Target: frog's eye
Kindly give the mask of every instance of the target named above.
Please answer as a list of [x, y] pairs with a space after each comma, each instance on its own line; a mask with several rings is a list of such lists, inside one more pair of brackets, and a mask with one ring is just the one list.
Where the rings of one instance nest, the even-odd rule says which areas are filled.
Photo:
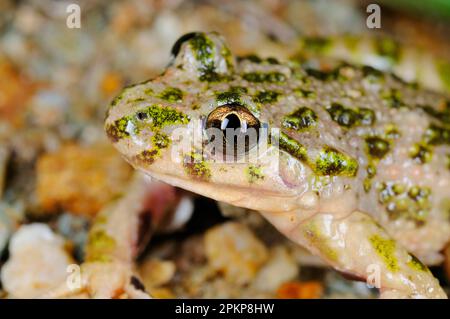
[[174, 58], [175, 57], [177, 56], [180, 50], [183, 43], [199, 35], [201, 33], [197, 32], [190, 32], [192, 33], [188, 33], [182, 36], [176, 41], [172, 47], [171, 52]]
[[260, 125], [260, 121], [246, 108], [243, 106], [234, 104], [230, 104], [217, 107], [207, 116], [205, 128], [210, 141], [213, 141], [219, 132], [223, 139], [222, 149], [224, 154], [230, 155], [230, 150], [233, 151], [234, 158], [247, 153], [251, 149], [258, 143]]

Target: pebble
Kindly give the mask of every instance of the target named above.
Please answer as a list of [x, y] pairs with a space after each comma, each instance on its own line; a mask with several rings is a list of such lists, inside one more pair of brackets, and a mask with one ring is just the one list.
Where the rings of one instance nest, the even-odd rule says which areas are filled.
[[1, 280], [5, 291], [7, 291], [9, 297], [18, 298], [33, 298], [38, 297], [55, 287], [64, 282], [67, 276], [66, 270], [72, 260], [65, 248], [66, 242], [62, 237], [54, 233], [46, 224], [38, 223], [23, 225], [12, 237], [9, 246], [10, 257], [1, 270]]

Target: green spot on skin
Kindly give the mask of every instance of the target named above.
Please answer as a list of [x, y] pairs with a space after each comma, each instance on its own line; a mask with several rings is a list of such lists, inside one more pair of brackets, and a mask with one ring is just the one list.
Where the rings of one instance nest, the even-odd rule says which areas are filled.
[[365, 139], [368, 153], [371, 156], [375, 158], [381, 159], [382, 158], [389, 152], [390, 148], [389, 142], [381, 138], [381, 137], [374, 136], [372, 137], [368, 137]]
[[152, 149], [148, 150], [145, 150], [138, 154], [135, 158], [137, 161], [145, 163], [151, 165], [149, 164], [153, 164], [157, 157], [159, 157], [160, 153], [160, 150], [158, 149]]
[[294, 157], [301, 161], [306, 161], [307, 159], [307, 151], [305, 147], [297, 141], [286, 134], [285, 133], [281, 133], [279, 137], [279, 147]]
[[193, 178], [205, 181], [209, 180], [211, 177], [211, 172], [207, 164], [203, 159], [201, 154], [192, 152], [191, 154], [185, 155], [183, 165], [187, 173]]
[[255, 96], [254, 101], [257, 103], [262, 103], [264, 104], [269, 103], [273, 103], [277, 101], [279, 96], [280, 96], [280, 93], [275, 91], [261, 91]]
[[395, 272], [399, 271], [398, 261], [395, 255], [396, 245], [395, 241], [390, 239], [385, 239], [378, 235], [374, 235], [369, 238], [370, 243], [377, 253], [383, 260], [387, 267], [390, 271]]
[[221, 92], [216, 94], [217, 103], [220, 107], [220, 105], [233, 104], [242, 104], [241, 101], [241, 94], [238, 92], [232, 91], [229, 91], [225, 92]]
[[388, 124], [387, 126], [386, 124], [385, 134], [386, 138], [391, 139], [395, 139], [401, 137], [401, 134], [397, 128], [394, 124]]
[[173, 125], [186, 124], [189, 122], [189, 118], [183, 113], [173, 108], [169, 107], [164, 107], [160, 105], [153, 105], [137, 112], [140, 113], [145, 114], [148, 120], [146, 123], [149, 123], [152, 128], [160, 129], [166, 126]]
[[278, 65], [279, 63], [279, 62], [276, 58], [272, 57], [268, 57], [264, 62], [266, 62], [268, 64], [274, 65]]
[[316, 97], [316, 93], [313, 91], [301, 88], [297, 88], [293, 90], [294, 93], [300, 97], [309, 98], [314, 98]]
[[433, 145], [435, 145], [450, 144], [450, 129], [438, 126], [434, 124], [431, 124], [427, 129], [424, 134], [424, 142]]
[[317, 79], [321, 81], [325, 81], [336, 80], [339, 78], [339, 73], [337, 69], [328, 71], [325, 71], [313, 68], [306, 68], [305, 71], [308, 75]]
[[408, 192], [408, 196], [415, 201], [420, 203], [422, 201], [429, 197], [430, 193], [430, 189], [426, 187], [422, 187], [414, 186], [410, 188]]
[[307, 107], [301, 107], [292, 113], [284, 117], [282, 123], [284, 127], [298, 131], [300, 131], [314, 127], [317, 125], [317, 116], [313, 110]]
[[388, 106], [392, 108], [398, 108], [405, 107], [405, 105], [402, 99], [402, 95], [400, 91], [396, 89], [390, 89], [381, 93], [381, 97], [385, 100]]
[[448, 101], [444, 110], [440, 111], [428, 105], [419, 105], [418, 107], [422, 109], [424, 111], [429, 115], [441, 122], [441, 123], [445, 125], [445, 124], [449, 125], [450, 123], [450, 101]]
[[418, 226], [423, 225], [427, 218], [430, 207], [429, 197], [432, 191], [427, 187], [413, 186], [408, 189], [404, 184], [388, 182], [379, 184], [377, 188], [379, 193], [378, 199], [380, 203], [384, 205], [389, 217], [394, 220], [399, 218], [408, 219], [414, 221]]
[[332, 43], [331, 39], [323, 37], [307, 37], [301, 40], [303, 40], [303, 48], [314, 53], [323, 54], [327, 52], [330, 48], [332, 44]]
[[364, 108], [359, 108], [355, 109], [347, 108], [342, 105], [338, 103], [333, 103], [327, 110], [330, 115], [331, 119], [337, 123], [341, 126], [348, 128], [359, 125], [372, 125], [375, 121], [375, 114], [372, 110]]
[[358, 47], [359, 42], [360, 44], [361, 37], [351, 34], [345, 34], [342, 36], [343, 42], [344, 44], [347, 49], [353, 53], [357, 51]]
[[130, 135], [127, 129], [129, 122], [133, 120], [131, 116], [126, 116], [124, 117], [119, 119], [115, 121], [111, 124], [106, 125], [105, 130], [107, 135], [110, 139], [111, 141], [116, 142], [121, 139], [124, 138], [128, 137]]
[[358, 162], [354, 159], [347, 155], [343, 153], [338, 151], [331, 147], [327, 146], [321, 150], [314, 164], [314, 170], [316, 174], [322, 175], [339, 176], [343, 176], [354, 177], [358, 170]]
[[153, 105], [136, 112], [134, 116], [126, 116], [119, 119], [110, 124], [106, 125], [105, 130], [109, 138], [114, 142], [116, 142], [121, 139], [129, 137], [132, 134], [137, 134], [142, 128], [147, 126], [154, 130], [157, 130], [170, 125], [177, 125], [186, 124], [189, 122], [189, 118], [184, 113], [180, 112], [173, 108], [169, 107], [164, 107], [160, 105]]
[[113, 107], [117, 105], [123, 98], [123, 93], [121, 93], [121, 94], [114, 98], [111, 103], [110, 107]]
[[373, 164], [369, 164], [367, 168], [367, 173], [369, 178], [371, 178], [375, 177], [376, 173], [376, 168]]
[[238, 86], [232, 86], [229, 91], [234, 92], [236, 92], [242, 94], [248, 93], [248, 89], [246, 87]]
[[141, 97], [133, 99], [131, 99], [127, 100], [126, 103], [128, 104], [132, 104], [142, 102], [146, 101], [145, 100], [145, 99]]
[[152, 142], [155, 147], [159, 149], [168, 147], [170, 143], [170, 140], [168, 135], [160, 132], [156, 132], [152, 137]]
[[259, 180], [263, 180], [264, 179], [264, 175], [263, 174], [260, 166], [250, 165], [246, 168], [246, 173], [249, 183], [253, 183]]
[[353, 73], [353, 67], [345, 63], [342, 63], [331, 69], [323, 69], [313, 68], [309, 67], [304, 69], [304, 70], [308, 75], [317, 79], [321, 81], [338, 81], [342, 83], [345, 82], [351, 78]]
[[301, 85], [308, 86], [308, 88], [311, 84], [311, 80], [309, 77], [305, 76], [305, 71], [301, 66], [305, 61], [305, 60], [304, 56], [300, 53], [298, 53], [298, 54], [289, 58], [289, 61], [292, 63], [291, 68], [291, 75], [293, 79], [300, 81], [303, 84]]
[[424, 164], [430, 162], [432, 158], [432, 149], [426, 145], [421, 143], [420, 143], [413, 145], [410, 150], [410, 157], [416, 161], [421, 164]]
[[257, 72], [249, 72], [251, 73], [246, 73], [241, 76], [246, 80], [246, 81], [258, 83], [266, 82], [273, 83], [281, 83], [286, 81], [286, 76], [283, 74], [279, 72], [271, 72], [267, 73]]
[[145, 163], [150, 165], [154, 163], [154, 162], [161, 154], [161, 149], [167, 148], [170, 144], [170, 140], [168, 135], [164, 133], [158, 131], [152, 136], [151, 140], [154, 147], [150, 149], [142, 151], [142, 152], [135, 156], [135, 158], [137, 161]]
[[363, 185], [365, 192], [369, 192], [371, 190], [372, 186], [372, 180], [376, 175], [377, 170], [376, 167], [373, 163], [369, 163], [366, 170], [367, 174], [367, 177], [364, 179], [363, 184]]
[[216, 97], [217, 103], [219, 106], [229, 104], [238, 104], [242, 105], [246, 104], [241, 99], [242, 94], [246, 94], [248, 92], [247, 88], [238, 86], [231, 86], [228, 91], [220, 92], [216, 92]]
[[262, 59], [258, 56], [255, 54], [250, 54], [245, 56], [239, 57], [239, 61], [242, 61], [247, 60], [252, 62], [258, 64], [262, 62]]
[[374, 41], [375, 43], [375, 48], [377, 53], [381, 56], [385, 57], [389, 59], [391, 63], [398, 62], [400, 58], [400, 47], [398, 43], [393, 40], [389, 38], [386, 38], [382, 39], [378, 39]]
[[[200, 81], [216, 82], [228, 79], [224, 74], [218, 74], [216, 71], [215, 59], [216, 49], [213, 41], [204, 34], [199, 32], [196, 36], [189, 40], [189, 44], [190, 44], [194, 53], [195, 57], [199, 64], [198, 68], [199, 76]], [[231, 65], [231, 61], [229, 55], [224, 57], [227, 63]], [[222, 53], [227, 53], [227, 51], [222, 48]]]
[[245, 61], [246, 60], [256, 64], [263, 64], [274, 65], [279, 64], [278, 60], [277, 59], [272, 57], [268, 57], [267, 59], [263, 59], [257, 55], [253, 54], [249, 54], [238, 58], [240, 62], [241, 61]]
[[183, 98], [183, 92], [178, 88], [171, 88], [169, 87], [159, 94], [159, 98], [160, 98], [169, 102], [176, 103], [181, 103]]
[[214, 59], [215, 49], [214, 44], [206, 35], [202, 34], [198, 34], [189, 41], [195, 54], [196, 59], [200, 63], [199, 70], [202, 73], [210, 72], [214, 72]]
[[370, 191], [372, 187], [372, 180], [369, 178], [365, 178], [363, 182], [363, 186], [364, 190], [366, 193]]
[[329, 260], [334, 262], [338, 260], [338, 255], [336, 251], [331, 248], [328, 238], [322, 234], [317, 226], [314, 222], [310, 222], [310, 223], [306, 225], [303, 231], [304, 237], [309, 241], [310, 245], [314, 247], [319, 250], [321, 254]]
[[358, 113], [358, 118], [361, 124], [366, 125], [372, 125], [375, 121], [375, 114], [373, 110], [365, 108], [358, 108], [357, 110], [359, 114]]
[[411, 254], [409, 254], [410, 259], [407, 263], [408, 266], [413, 269], [424, 272], [429, 272], [429, 271], [428, 267], [423, 264], [418, 258]]
[[116, 242], [111, 236], [107, 234], [105, 230], [99, 229], [92, 229], [88, 236], [86, 252], [86, 261], [108, 261], [112, 258], [110, 257], [116, 246]]
[[228, 69], [233, 69], [233, 66], [232, 55], [231, 51], [227, 46], [223, 45], [220, 52], [221, 56], [225, 59], [227, 66]]
[[220, 74], [216, 72], [205, 72], [199, 77], [200, 81], [213, 82], [217, 82], [228, 81], [229, 79], [230, 78], [222, 74]]

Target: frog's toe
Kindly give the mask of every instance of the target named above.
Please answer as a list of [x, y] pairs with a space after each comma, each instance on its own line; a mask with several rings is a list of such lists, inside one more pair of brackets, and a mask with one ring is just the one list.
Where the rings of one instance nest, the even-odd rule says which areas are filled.
[[129, 266], [119, 262], [110, 262], [106, 263], [98, 262], [90, 262], [82, 265], [81, 272], [81, 279], [78, 285], [68, 285], [66, 282], [41, 297], [46, 298], [86, 298], [109, 299], [121, 299], [125, 298], [130, 299], [145, 299], [151, 297], [146, 291], [144, 286], [138, 278], [132, 271]]

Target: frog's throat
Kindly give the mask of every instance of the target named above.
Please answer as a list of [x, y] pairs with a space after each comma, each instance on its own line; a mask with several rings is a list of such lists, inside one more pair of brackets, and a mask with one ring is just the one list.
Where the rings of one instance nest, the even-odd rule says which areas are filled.
[[239, 187], [233, 187], [196, 180], [189, 179], [185, 179], [175, 176], [153, 172], [148, 172], [144, 171], [144, 173], [156, 179], [176, 187], [182, 188], [187, 190], [215, 200], [225, 202], [230, 204], [236, 206], [259, 211], [272, 212], [290, 212], [298, 210], [298, 195], [292, 194], [282, 196], [278, 193], [271, 193], [269, 192], [262, 194], [261, 190], [255, 190]]

